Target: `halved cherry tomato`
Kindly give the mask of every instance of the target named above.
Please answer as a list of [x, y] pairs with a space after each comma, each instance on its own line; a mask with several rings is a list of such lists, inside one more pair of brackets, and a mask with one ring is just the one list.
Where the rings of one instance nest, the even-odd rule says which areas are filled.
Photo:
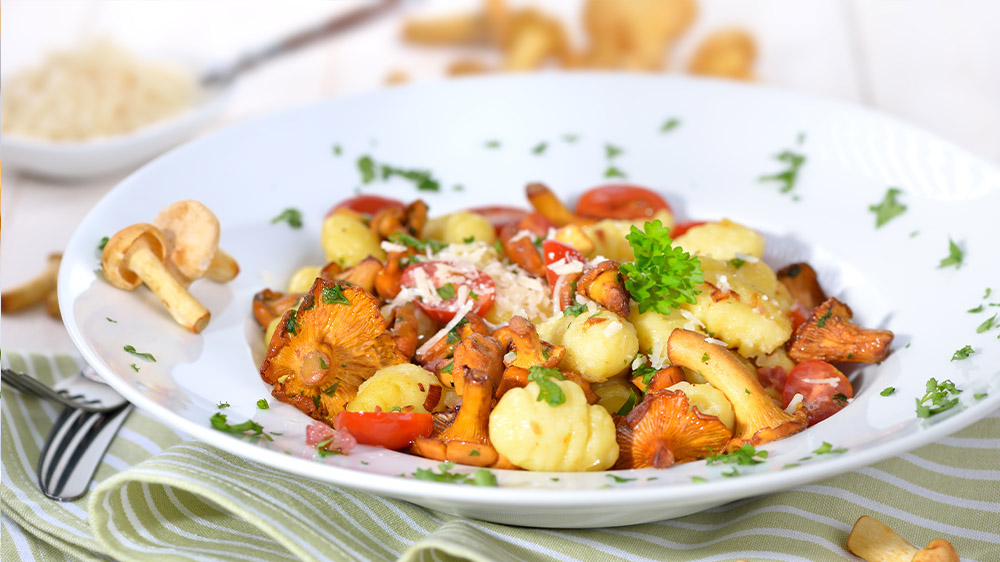
[[847, 399], [853, 398], [853, 390], [847, 378], [835, 367], [829, 363], [817, 360], [807, 360], [795, 366], [789, 374], [784, 386], [783, 397], [783, 406], [786, 408], [796, 394], [801, 394], [810, 426], [815, 424], [829, 417], [847, 405]]
[[670, 237], [674, 239], [682, 235], [692, 228], [705, 224], [708, 221], [681, 221], [683, 222], [676, 223], [670, 232]]
[[654, 213], [660, 210], [666, 210], [671, 211], [669, 204], [658, 194], [648, 189], [634, 185], [618, 184], [612, 184], [593, 188], [585, 192], [577, 203], [576, 214], [586, 217], [595, 218], [626, 219], [634, 219], [651, 217]]
[[446, 322], [452, 319], [459, 308], [458, 296], [461, 285], [467, 287], [474, 303], [472, 311], [481, 316], [493, 306], [496, 290], [494, 282], [490, 276], [468, 264], [445, 262], [424, 262], [411, 265], [403, 271], [400, 282], [402, 288], [418, 288], [417, 278], [425, 276], [437, 293], [436, 298], [421, 298], [415, 301], [418, 306], [431, 317], [440, 322]]
[[494, 227], [498, 233], [500, 228], [508, 224], [516, 224], [521, 222], [530, 212], [521, 208], [502, 206], [489, 206], [485, 207], [470, 208], [469, 211], [484, 216]]
[[343, 411], [338, 413], [334, 421], [334, 425], [337, 430], [346, 430], [361, 444], [380, 446], [395, 450], [404, 448], [412, 444], [418, 436], [429, 437], [433, 429], [433, 419], [430, 413], [402, 412], [355, 412]]
[[405, 204], [398, 200], [374, 195], [359, 195], [342, 201], [331, 208], [327, 215], [328, 216], [334, 213], [337, 209], [344, 208], [350, 209], [362, 214], [373, 215], [383, 208], [388, 207], [393, 207], [405, 209]]
[[549, 268], [550, 265], [561, 260], [565, 263], [570, 263], [575, 262], [586, 263], [584, 256], [578, 250], [567, 244], [551, 239], [547, 239], [542, 242], [542, 251], [546, 269], [545, 267], [546, 278], [550, 286], [554, 287], [559, 276]]

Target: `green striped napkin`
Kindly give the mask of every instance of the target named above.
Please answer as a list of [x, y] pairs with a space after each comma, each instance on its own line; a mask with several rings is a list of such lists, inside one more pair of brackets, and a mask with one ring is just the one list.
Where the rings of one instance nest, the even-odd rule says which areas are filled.
[[[843, 547], [853, 522], [864, 513], [882, 520], [920, 547], [936, 536], [952, 541], [965, 561], [1000, 561], [1000, 412], [938, 443], [838, 477], [764, 497], [743, 500], [683, 518], [636, 526], [595, 530], [553, 530], [518, 528], [466, 519], [285, 474], [217, 450], [179, 435], [138, 411], [127, 420], [96, 475], [96, 483], [84, 499], [64, 504], [46, 499], [35, 487], [35, 467], [41, 446], [60, 408], [5, 387], [2, 396], [2, 526], [2, 560], [66, 559], [95, 560], [329, 560], [484, 561], [547, 560], [763, 560], [814, 561], [854, 559]], [[71, 357], [3, 353], [4, 365], [28, 372], [47, 383], [76, 373], [81, 365]]]

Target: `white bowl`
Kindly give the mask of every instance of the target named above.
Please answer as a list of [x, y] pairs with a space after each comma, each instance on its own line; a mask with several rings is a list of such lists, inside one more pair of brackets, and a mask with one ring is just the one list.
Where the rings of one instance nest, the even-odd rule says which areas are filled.
[[[950, 144], [886, 116], [850, 105], [750, 86], [670, 77], [572, 74], [486, 78], [416, 86], [327, 101], [246, 123], [206, 136], [147, 165], [110, 192], [82, 222], [65, 252], [58, 285], [64, 322], [81, 353], [111, 385], [142, 409], [174, 428], [245, 458], [321, 481], [403, 499], [439, 510], [508, 524], [547, 527], [593, 527], [631, 524], [679, 516], [737, 499], [789, 488], [843, 473], [934, 441], [981, 418], [1000, 405], [1000, 351], [995, 332], [975, 333], [981, 318], [965, 311], [980, 302], [986, 286], [1000, 278], [995, 214], [1000, 205], [1000, 172]], [[803, 259], [815, 266], [827, 292], [851, 304], [860, 325], [894, 330], [893, 352], [884, 363], [854, 371], [855, 398], [842, 412], [798, 434], [761, 447], [771, 453], [766, 462], [727, 479], [721, 467], [695, 461], [665, 470], [624, 471], [610, 478], [607, 473], [540, 473], [498, 470], [499, 489], [442, 484], [410, 478], [417, 467], [435, 467], [437, 462], [371, 447], [319, 460], [304, 442], [305, 413], [273, 400], [269, 411], [254, 406], [271, 391], [257, 374], [262, 335], [250, 316], [251, 297], [264, 287], [282, 289], [297, 267], [324, 261], [317, 237], [325, 211], [360, 185], [356, 159], [365, 154], [398, 166], [429, 169], [443, 182], [441, 193], [418, 192], [407, 183], [372, 183], [365, 191], [409, 200], [423, 196], [435, 214], [482, 204], [525, 204], [523, 185], [541, 179], [570, 201], [585, 188], [604, 182], [606, 142], [625, 149], [615, 162], [634, 181], [664, 192], [682, 220], [729, 217], [765, 232], [770, 243], [766, 259], [776, 266]], [[163, 205], [195, 197], [216, 211], [223, 225], [222, 246], [239, 260], [243, 273], [228, 285], [196, 281], [191, 290], [214, 314], [202, 335], [189, 334], [174, 323], [145, 288], [131, 293], [115, 289], [95, 276], [97, 240], [129, 224], [150, 220]], [[928, 378], [950, 379], [964, 390], [959, 407], [926, 420], [916, 417], [914, 405]], [[782, 168], [773, 154], [795, 145], [799, 132], [807, 133], [800, 151], [808, 155], [794, 192], [784, 195], [756, 178]], [[208, 421], [223, 400], [233, 423], [252, 418], [281, 437], [255, 443], [213, 430]], [[908, 211], [878, 230], [868, 206], [881, 200], [888, 186], [898, 186]], [[951, 237], [966, 250], [963, 267], [938, 269]], [[300, 231], [270, 220], [290, 206], [302, 210], [305, 224]], [[122, 351], [125, 344], [155, 355], [157, 362], [144, 362]], [[951, 362], [953, 352], [968, 344], [977, 351], [970, 359]], [[669, 117], [680, 118], [680, 127], [661, 135], [659, 126]], [[847, 453], [813, 456], [824, 441]], [[560, 140], [567, 132], [580, 135], [575, 144]], [[495, 138], [503, 145], [491, 151], [483, 143]], [[889, 385], [897, 389], [891, 397], [879, 395]], [[544, 155], [531, 149], [547, 141]]]

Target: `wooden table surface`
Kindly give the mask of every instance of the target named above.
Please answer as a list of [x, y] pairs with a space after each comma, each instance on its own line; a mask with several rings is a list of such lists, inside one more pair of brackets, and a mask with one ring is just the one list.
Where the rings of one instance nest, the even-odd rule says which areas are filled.
[[[950, 140], [988, 160], [1000, 164], [1000, 3], [993, 0], [754, 0], [701, 0], [699, 19], [671, 55], [671, 73], [684, 66], [698, 40], [713, 29], [733, 25], [749, 29], [759, 42], [757, 73], [762, 83], [805, 93], [851, 101], [893, 114]], [[150, 0], [4, 0], [0, 32], [0, 69], [5, 77], [55, 47], [71, 45], [91, 35], [107, 35], [139, 51], [194, 53], [210, 60], [223, 60], [269, 39], [357, 2], [214, 0], [210, 2]], [[447, 65], [461, 50], [410, 47], [399, 40], [400, 13], [436, 13], [477, 5], [463, 0], [433, 1], [407, 1], [403, 10], [343, 36], [275, 62], [242, 79], [225, 113], [213, 128], [314, 100], [382, 88], [387, 74], [395, 69], [406, 71], [415, 81], [441, 79]], [[3, 167], [0, 210], [4, 227], [0, 245], [0, 287], [10, 287], [40, 272], [49, 253], [62, 250], [80, 220], [104, 194], [126, 176], [127, 172], [76, 183], [57, 183], [26, 176]], [[74, 348], [61, 324], [38, 310], [0, 318], [0, 347], [11, 349], [72, 352]], [[535, 3], [564, 17], [575, 39], [580, 40], [580, 0], [555, 0]]]

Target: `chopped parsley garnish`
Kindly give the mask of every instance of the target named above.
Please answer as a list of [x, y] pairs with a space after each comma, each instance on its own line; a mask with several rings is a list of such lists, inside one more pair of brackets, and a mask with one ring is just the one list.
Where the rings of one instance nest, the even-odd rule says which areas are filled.
[[140, 370], [140, 369], [135, 363], [131, 363], [130, 366], [135, 372], [139, 372]]
[[891, 387], [887, 387], [880, 392], [880, 396], [887, 397], [895, 393], [895, 387]]
[[704, 483], [708, 481], [706, 478], [698, 476], [692, 476], [691, 478], [692, 482], [697, 483]]
[[625, 483], [637, 480], [636, 478], [632, 478], [620, 477], [616, 475], [612, 474], [606, 474], [606, 476], [616, 483]]
[[679, 119], [675, 118], [669, 118], [661, 125], [660, 130], [661, 133], [665, 133], [670, 131], [678, 127], [680, 123]]
[[456, 484], [462, 484], [493, 487], [497, 486], [497, 480], [495, 474], [484, 468], [480, 468], [471, 474], [451, 473], [451, 469], [455, 466], [453, 462], [447, 461], [438, 465], [439, 472], [435, 472], [434, 469], [427, 469], [417, 468], [413, 475], [416, 479], [437, 482]]
[[471, 243], [475, 241], [475, 237], [473, 236], [463, 237], [463, 243], [467, 244]]
[[834, 449], [832, 445], [828, 442], [824, 441], [821, 446], [812, 452], [817, 455], [826, 454], [840, 454], [848, 451], [846, 448], [838, 448]]
[[484, 146], [489, 149], [496, 149], [501, 147], [501, 142], [498, 140], [489, 140], [484, 143]]
[[577, 134], [565, 134], [561, 137], [564, 142], [569, 143], [574, 143], [578, 141], [579, 139], [579, 135]]
[[222, 409], [229, 408], [230, 406], [231, 405], [227, 402], [219, 402], [221, 403], [217, 404], [217, 408], [221, 410]]
[[288, 317], [285, 322], [285, 331], [293, 335], [297, 335], [297, 330], [301, 327], [297, 320], [297, 310], [291, 309], [289, 313]]
[[914, 230], [916, 231], [912, 231], [909, 236], [910, 238], [914, 238], [919, 235], [919, 230]]
[[322, 398], [320, 394], [315, 394], [311, 396], [311, 397], [314, 404], [314, 407], [317, 412], [321, 409], [322, 402]]
[[704, 281], [700, 261], [679, 247], [673, 247], [669, 232], [658, 219], [644, 224], [644, 232], [633, 226], [626, 237], [635, 256], [635, 261], [619, 265], [619, 271], [626, 277], [624, 285], [638, 305], [640, 314], [652, 309], [663, 314], [669, 314], [672, 308], [679, 308], [682, 303], [696, 303], [695, 296], [701, 292], [696, 287]]
[[986, 288], [985, 291], [983, 298], [983, 300], [985, 300], [990, 297], [991, 292], [991, 288]]
[[624, 416], [631, 412], [638, 402], [638, 398], [634, 390], [630, 387], [630, 393], [624, 404], [621, 407], [616, 413], [615, 415], [620, 416]]
[[926, 393], [922, 398], [916, 399], [916, 410], [918, 417], [927, 418], [931, 416], [955, 407], [959, 401], [957, 397], [962, 391], [956, 388], [954, 384], [950, 380], [946, 380], [940, 383], [934, 378], [930, 378], [927, 382], [925, 387]]
[[468, 323], [467, 318], [462, 318], [447, 334], [447, 344], [453, 344], [459, 341], [461, 338], [459, 331], [461, 327]]
[[338, 144], [334, 144], [332, 147], [332, 151], [335, 156], [340, 156], [342, 153], [342, 147]]
[[303, 225], [301, 212], [294, 208], [287, 208], [271, 220], [271, 224], [276, 224], [280, 222], [286, 222], [293, 228], [297, 229], [302, 227]]
[[611, 160], [622, 154], [624, 152], [621, 148], [611, 144], [606, 144], [605, 147], [606, 159]]
[[453, 299], [456, 295], [456, 290], [454, 284], [450, 283], [446, 283], [446, 284], [436, 289], [437, 294], [444, 300]]
[[969, 313], [979, 313], [983, 311], [984, 307], [981, 303], [980, 305], [967, 311]]
[[357, 165], [362, 177], [362, 183], [367, 184], [373, 182], [376, 176], [376, 165], [373, 159], [367, 155], [360, 156], [357, 161]]
[[110, 323], [117, 323], [117, 321], [109, 317], [106, 317], [106, 321]]
[[708, 363], [710, 359], [709, 355], [706, 353], [704, 353], [701, 359], [702, 363], [707, 364], [709, 364]]
[[[775, 160], [788, 165], [787, 169], [772, 175], [765, 175], [760, 177], [758, 181], [773, 181], [781, 184], [780, 193], [787, 193], [793, 190], [796, 184], [800, 169], [806, 160], [806, 156], [789, 150], [785, 150], [775, 156]], [[798, 138], [798, 144], [801, 145], [804, 140], [804, 135], [800, 134]]]
[[532, 148], [532, 153], [536, 155], [542, 155], [546, 151], [548, 144], [544, 141]]
[[269, 409], [269, 405], [266, 399], [259, 399], [256, 403], [257, 408], [262, 410], [266, 410]]
[[152, 354], [148, 353], [138, 352], [134, 346], [130, 345], [125, 345], [123, 348], [125, 352], [138, 357], [142, 358], [151, 362], [156, 362], [155, 358]]
[[754, 446], [750, 444], [744, 444], [740, 448], [733, 451], [710, 456], [705, 459], [708, 464], [726, 464], [749, 465], [762, 464], [769, 454], [766, 450], [756, 450]]
[[427, 240], [423, 241], [403, 232], [397, 232], [392, 234], [388, 237], [388, 241], [392, 243], [404, 245], [415, 249], [420, 252], [425, 252], [428, 248], [435, 253], [440, 251], [445, 248], [449, 244], [435, 240]]
[[997, 317], [997, 314], [994, 314], [994, 316], [985, 321], [978, 326], [975, 333], [982, 333], [987, 331], [994, 327], [995, 321]]
[[839, 406], [843, 407], [847, 404], [849, 400], [845, 394], [841, 393], [837, 393], [832, 396], [832, 400]]
[[325, 389], [321, 390], [322, 394], [330, 397], [334, 396], [339, 385], [339, 380], [338, 382], [334, 382], [331, 386]]
[[321, 458], [332, 455], [338, 455], [345, 454], [339, 449], [335, 449], [331, 450], [326, 448], [333, 442], [334, 438], [332, 437], [328, 439], [317, 443], [316, 447], [317, 451], [317, 455]]
[[951, 361], [961, 360], [966, 359], [970, 356], [975, 353], [974, 349], [969, 345], [967, 345], [962, 348], [956, 351], [951, 359]]
[[729, 259], [727, 263], [732, 266], [736, 269], [738, 269], [744, 265], [745, 265], [746, 261], [738, 257], [733, 257], [735, 258]]
[[339, 285], [334, 285], [332, 286], [326, 287], [322, 290], [321, 295], [323, 302], [327, 304], [336, 304], [349, 305], [351, 304], [348, 298], [343, 293], [343, 288]]
[[605, 170], [604, 175], [605, 178], [615, 178], [626, 179], [627, 175], [620, 169], [613, 165], [609, 165], [607, 169]]
[[648, 386], [658, 371], [653, 367], [649, 365], [643, 365], [633, 371], [632, 378], [642, 377], [642, 384]]
[[528, 380], [537, 384], [539, 388], [539, 393], [536, 401], [544, 401], [553, 407], [558, 406], [564, 403], [566, 399], [565, 395], [560, 387], [553, 379], [558, 380], [565, 380], [565, 378], [558, 369], [539, 367], [541, 366], [532, 366], [529, 371]]
[[454, 361], [450, 361], [448, 364], [443, 367], [440, 371], [442, 373], [451, 373], [453, 369], [454, 363]]
[[100, 239], [100, 240], [97, 246], [98, 250], [103, 251], [109, 241], [109, 236], [105, 236]]
[[953, 240], [949, 238], [949, 255], [941, 260], [938, 269], [953, 265], [958, 269], [961, 267], [964, 255], [962, 250]]
[[434, 179], [430, 171], [417, 169], [406, 169], [386, 164], [376, 163], [370, 156], [366, 155], [358, 158], [357, 165], [362, 177], [362, 183], [368, 184], [380, 178], [383, 182], [393, 177], [398, 177], [412, 182], [419, 191], [440, 191], [440, 182]]
[[816, 326], [820, 328], [823, 328], [828, 320], [831, 318], [832, 312], [832, 305], [827, 310], [818, 320]]
[[263, 427], [250, 419], [238, 424], [231, 424], [227, 423], [227, 416], [220, 412], [211, 415], [210, 422], [213, 428], [219, 431], [239, 435], [250, 437], [259, 437], [270, 441], [274, 440], [271, 436], [264, 432]]
[[905, 212], [907, 208], [904, 204], [898, 202], [896, 198], [902, 191], [896, 188], [889, 188], [882, 202], [876, 205], [869, 206], [869, 210], [875, 213], [876, 217], [876, 228], [880, 228], [894, 218]]
[[979, 392], [981, 393], [977, 393], [973, 394], [973, 398], [976, 400], [980, 400], [988, 396], [988, 392]]
[[578, 316], [587, 310], [587, 306], [581, 303], [577, 303], [567, 307], [563, 311], [563, 316]]

